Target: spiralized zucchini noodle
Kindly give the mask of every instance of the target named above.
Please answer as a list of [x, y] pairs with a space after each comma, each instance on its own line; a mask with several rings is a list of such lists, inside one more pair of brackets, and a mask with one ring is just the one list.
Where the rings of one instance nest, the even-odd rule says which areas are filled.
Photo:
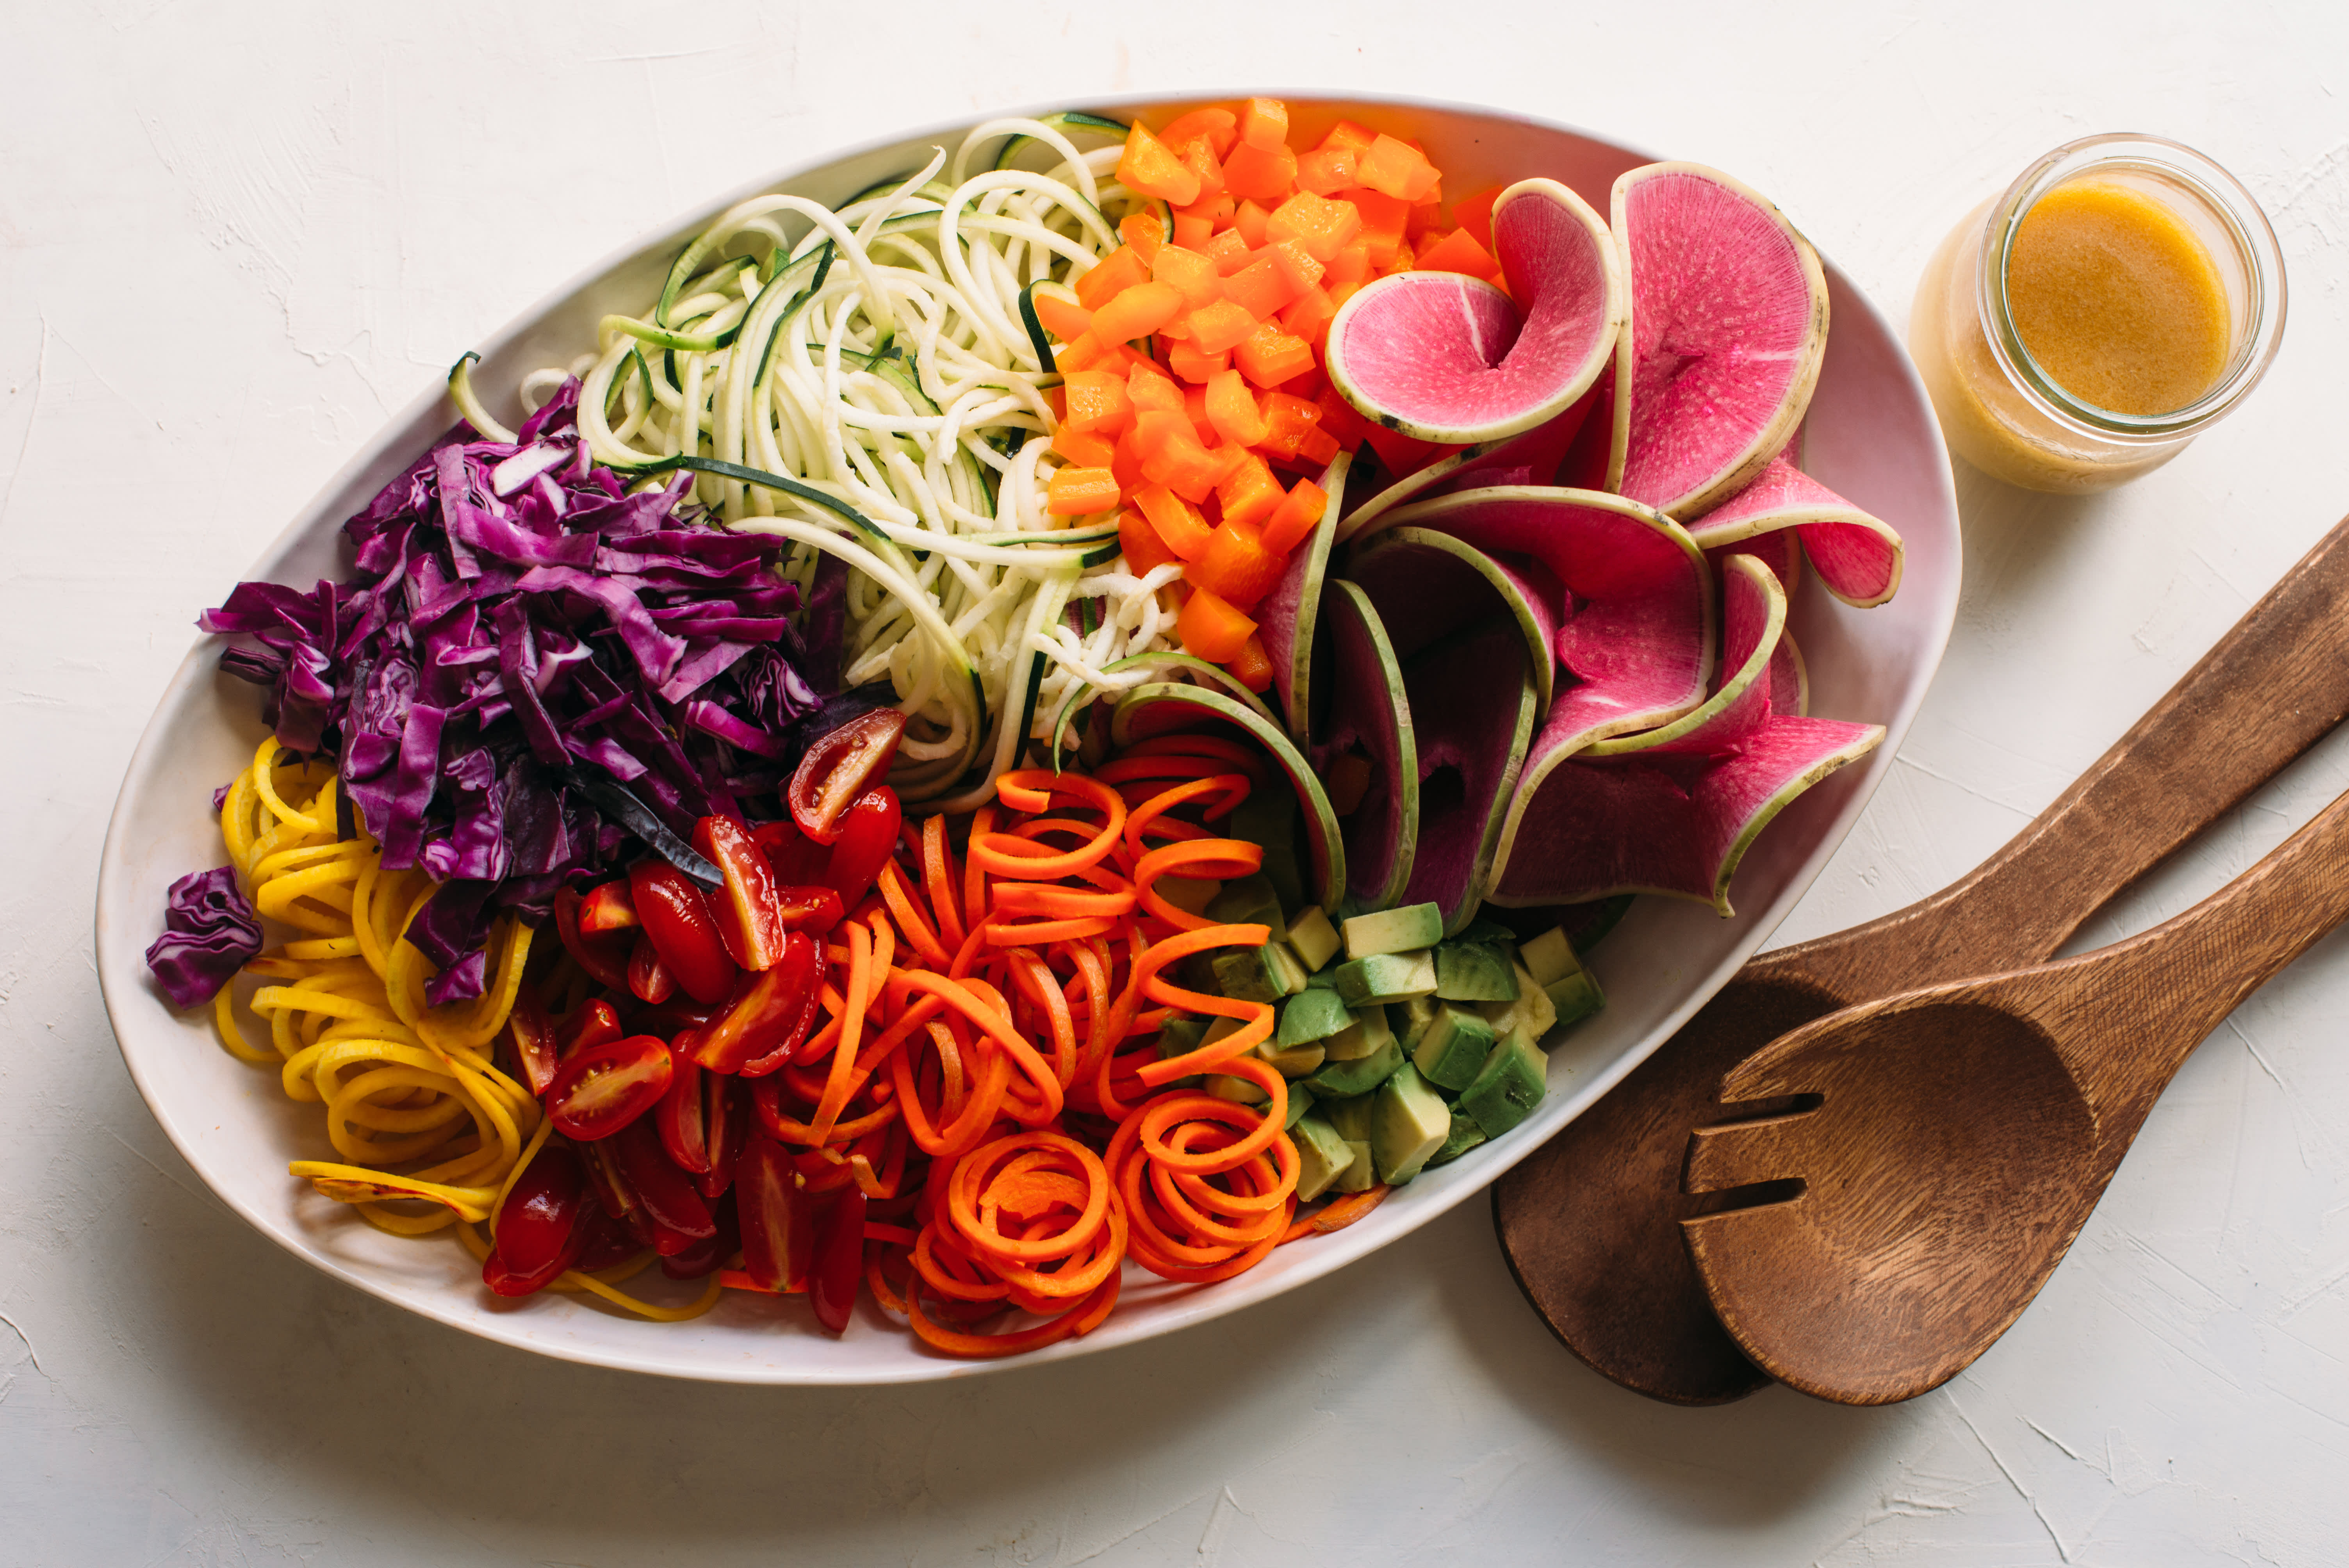
[[[305, 934], [247, 962], [240, 978], [259, 982], [245, 1004], [267, 1026], [267, 1044], [254, 1045], [236, 1017], [238, 985], [222, 986], [212, 1005], [222, 1046], [242, 1062], [275, 1068], [289, 1099], [322, 1105], [336, 1161], [295, 1161], [289, 1171], [389, 1233], [415, 1237], [453, 1226], [477, 1259], [490, 1250], [486, 1231], [516, 1177], [553, 1132], [531, 1092], [493, 1063], [493, 1048], [522, 985], [535, 934], [511, 914], [497, 921], [489, 941], [491, 982], [475, 1000], [434, 1007], [423, 996], [433, 965], [403, 934], [438, 887], [422, 870], [383, 872], [378, 844], [360, 829], [339, 832], [336, 772], [328, 760], [294, 761], [271, 737], [225, 790], [220, 818], [224, 842], [261, 914]], [[681, 1307], [644, 1301], [615, 1288], [655, 1261], [650, 1251], [596, 1274], [568, 1271], [551, 1288], [592, 1294], [647, 1317], [672, 1321], [700, 1315], [719, 1299], [714, 1274], [701, 1297]]]
[[1120, 242], [1115, 224], [1132, 210], [1164, 211], [1112, 181], [1120, 142], [1081, 152], [1071, 134], [1123, 139], [1125, 128], [1078, 115], [989, 120], [908, 177], [872, 188], [835, 210], [795, 195], [764, 194], [736, 204], [684, 249], [659, 299], [639, 315], [604, 317], [598, 352], [525, 381], [525, 401], [541, 400], [569, 374], [583, 380], [578, 423], [595, 460], [622, 470], [700, 459], [730, 469], [697, 474], [695, 496], [729, 526], [784, 535], [797, 546], [779, 570], [806, 586], [827, 553], [850, 568], [844, 682], [890, 682], [910, 722], [892, 781], [905, 799], [946, 810], [976, 806], [1071, 694], [1088, 686], [1111, 695], [1146, 677], [1103, 665], [1173, 646], [1174, 611], [1159, 599], [1176, 565], [1136, 576], [1119, 556], [1114, 515], [1065, 520], [1047, 511], [1056, 418], [1045, 393], [1060, 382], [1022, 294], [1080, 278]]

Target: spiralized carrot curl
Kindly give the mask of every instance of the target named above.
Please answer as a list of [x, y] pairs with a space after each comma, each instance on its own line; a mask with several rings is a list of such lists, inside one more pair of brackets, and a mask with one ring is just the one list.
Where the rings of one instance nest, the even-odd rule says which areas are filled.
[[[1205, 836], [1206, 830], [1166, 817], [1166, 812], [1200, 799], [1230, 797], [1220, 811], [1206, 811], [1209, 820], [1238, 806], [1250, 792], [1246, 780], [1240, 775], [1219, 771], [1153, 792], [1129, 814], [1123, 841], [1130, 852], [1138, 856], [1144, 852], [1144, 835], [1188, 839]], [[1257, 863], [1261, 863], [1261, 846], [1257, 847]]]

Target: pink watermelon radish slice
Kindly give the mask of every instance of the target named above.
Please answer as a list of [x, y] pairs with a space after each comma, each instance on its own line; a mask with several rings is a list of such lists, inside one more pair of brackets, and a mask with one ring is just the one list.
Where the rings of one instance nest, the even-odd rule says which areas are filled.
[[1558, 627], [1551, 641], [1558, 666], [1554, 696], [1526, 765], [1527, 785], [1565, 756], [1608, 737], [1666, 726], [1704, 702], [1715, 651], [1712, 585], [1705, 558], [1682, 529], [1651, 508], [1601, 492], [1529, 487], [1494, 487], [1420, 502], [1396, 515], [1395, 524], [1449, 533], [1511, 567], [1528, 583], [1538, 583], [1535, 562], [1555, 580], [1547, 612]]
[[1499, 872], [1488, 901], [1503, 906], [1579, 903], [1616, 893], [1651, 892], [1709, 903], [1724, 917], [1733, 913], [1726, 893], [1738, 862], [1769, 820], [1810, 785], [1881, 742], [1881, 726], [1791, 717], [1773, 718], [1734, 751], [1710, 758], [1660, 755], [1565, 762], [1536, 782], [1521, 782], [1513, 832], [1499, 852]]
[[1554, 610], [1566, 597], [1547, 570], [1527, 558], [1510, 563], [1498, 561], [1456, 537], [1429, 530], [1402, 527], [1381, 533], [1371, 545], [1351, 556], [1348, 576], [1370, 596], [1398, 658], [1407, 664], [1424, 648], [1500, 613], [1516, 624], [1529, 656], [1540, 710], [1547, 710], [1553, 692], [1557, 621]]
[[1613, 438], [1608, 488], [1682, 520], [1701, 515], [1744, 486], [1787, 442], [1805, 414], [1821, 366], [1828, 322], [1828, 295], [1815, 250], [1772, 203], [1724, 173], [1691, 163], [1658, 163], [1620, 175], [1612, 191], [1612, 228], [1631, 298], [1617, 346]]
[[1725, 569], [1725, 562], [1733, 555], [1746, 555], [1762, 562], [1776, 576], [1791, 599], [1802, 578], [1803, 556], [1796, 536], [1791, 530], [1762, 533], [1727, 544], [1714, 542], [1710, 546], [1691, 524], [1692, 537], [1697, 538], [1718, 573]]
[[1111, 741], [1119, 746], [1172, 731], [1235, 728], [1264, 748], [1275, 759], [1301, 808], [1311, 875], [1309, 886], [1326, 910], [1340, 908], [1348, 875], [1340, 828], [1313, 769], [1282, 732], [1262, 711], [1219, 691], [1177, 681], [1143, 685], [1122, 696], [1111, 717]]
[[[1184, 679], [1221, 691], [1271, 721], [1274, 717], [1260, 699], [1226, 668], [1185, 653], [1159, 649], [1128, 656], [1102, 665], [1102, 675], [1124, 677], [1112, 691], [1124, 690], [1147, 679]], [[1071, 692], [1055, 717], [1050, 750], [1057, 771], [1062, 753], [1077, 746], [1078, 738], [1071, 727], [1084, 706], [1101, 696], [1102, 688], [1082, 684]]]
[[1340, 451], [1317, 481], [1329, 499], [1322, 518], [1310, 536], [1291, 552], [1283, 577], [1256, 612], [1257, 629], [1272, 667], [1274, 707], [1293, 738], [1302, 742], [1310, 732], [1311, 672], [1317, 615], [1351, 460], [1350, 454]]
[[1419, 771], [1417, 843], [1400, 903], [1437, 903], [1450, 934], [1473, 919], [1487, 888], [1506, 814], [1538, 714], [1539, 700], [1522, 633], [1510, 617], [1495, 615], [1403, 659], [1403, 683], [1416, 742]]
[[1770, 668], [1770, 701], [1774, 715], [1802, 717], [1808, 715], [1809, 689], [1806, 666], [1790, 631], [1782, 632], [1777, 646], [1773, 652]]
[[1765, 724], [1771, 716], [1772, 659], [1784, 633], [1787, 602], [1784, 589], [1770, 569], [1751, 556], [1733, 554], [1723, 562], [1720, 672], [1707, 701], [1670, 724], [1648, 731], [1620, 736], [1593, 744], [1584, 755], [1597, 757], [1640, 751], [1676, 752], [1704, 757], [1733, 748]]
[[1329, 710], [1310, 753], [1316, 770], [1327, 778], [1339, 757], [1351, 750], [1368, 758], [1372, 767], [1369, 787], [1357, 807], [1341, 820], [1349, 911], [1392, 908], [1411, 877], [1418, 830], [1420, 766], [1402, 671], [1371, 599], [1356, 584], [1341, 579], [1330, 582], [1319, 613], [1329, 638], [1322, 678], [1329, 686]]
[[1897, 591], [1903, 569], [1904, 549], [1899, 532], [1807, 476], [1781, 453], [1737, 493], [1687, 525], [1692, 535], [1708, 550], [1794, 533], [1824, 585], [1838, 598], [1859, 608], [1885, 603]]
[[1554, 485], [1561, 463], [1580, 437], [1599, 405], [1599, 389], [1595, 387], [1554, 418], [1504, 440], [1463, 448], [1433, 464], [1371, 494], [1340, 521], [1338, 537], [1342, 543], [1379, 532], [1386, 514], [1408, 501], [1462, 490], [1502, 484]]
[[1554, 180], [1523, 180], [1502, 192], [1492, 208], [1493, 249], [1503, 268], [1508, 292], [1459, 273], [1407, 271], [1372, 282], [1349, 298], [1330, 325], [1323, 365], [1330, 380], [1356, 408], [1383, 427], [1421, 440], [1456, 445], [1493, 441], [1533, 428], [1561, 414], [1587, 391], [1609, 363], [1623, 313], [1624, 294], [1616, 250], [1607, 227], [1581, 199]]

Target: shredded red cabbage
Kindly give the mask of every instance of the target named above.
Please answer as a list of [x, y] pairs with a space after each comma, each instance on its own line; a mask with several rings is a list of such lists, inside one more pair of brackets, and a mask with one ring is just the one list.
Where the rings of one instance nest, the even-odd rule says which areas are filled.
[[184, 1008], [209, 1002], [263, 946], [263, 929], [254, 910], [238, 888], [233, 868], [226, 866], [181, 877], [169, 890], [163, 933], [147, 950], [146, 962], [174, 1006]]

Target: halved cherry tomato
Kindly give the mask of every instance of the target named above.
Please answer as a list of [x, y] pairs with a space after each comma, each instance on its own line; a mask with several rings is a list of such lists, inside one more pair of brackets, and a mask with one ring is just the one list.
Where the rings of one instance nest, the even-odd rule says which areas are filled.
[[828, 933], [845, 918], [846, 909], [838, 892], [829, 886], [822, 885], [781, 886], [778, 891], [783, 923], [788, 929], [803, 930], [819, 936]]
[[655, 1250], [665, 1256], [676, 1254], [692, 1242], [715, 1234], [715, 1223], [707, 1203], [687, 1175], [668, 1161], [655, 1128], [640, 1119], [616, 1134], [613, 1147], [616, 1162], [655, 1226]]
[[704, 1123], [707, 1134], [709, 1169], [697, 1179], [698, 1189], [713, 1203], [731, 1188], [741, 1147], [748, 1137], [750, 1114], [747, 1096], [735, 1092], [736, 1079], [724, 1074], [704, 1074], [705, 1100]]
[[802, 758], [786, 790], [786, 801], [792, 820], [808, 838], [824, 845], [837, 841], [841, 818], [859, 798], [885, 775], [905, 726], [905, 715], [894, 709], [874, 709], [820, 738]]
[[558, 1063], [579, 1050], [605, 1044], [621, 1038], [625, 1032], [618, 1013], [610, 1002], [598, 997], [587, 1000], [563, 1019], [554, 1034]]
[[574, 960], [595, 982], [614, 991], [625, 989], [628, 944], [624, 941], [589, 938], [580, 931], [578, 919], [581, 899], [575, 889], [566, 886], [557, 890], [553, 901], [553, 913], [560, 943]]
[[[606, 1211], [599, 1197], [598, 1202], [589, 1204], [577, 1230], [582, 1241], [579, 1255], [571, 1266], [583, 1273], [592, 1273], [616, 1266], [636, 1256], [644, 1244], [629, 1233], [628, 1228]], [[591, 1159], [582, 1161], [593, 1185], [596, 1161]]]
[[771, 967], [780, 955], [785, 928], [771, 868], [750, 833], [728, 818], [712, 815], [700, 820], [694, 833], [694, 847], [719, 869], [723, 884], [709, 897], [721, 938], [730, 954], [745, 970], [762, 971]]
[[497, 1215], [492, 1249], [483, 1266], [484, 1282], [500, 1295], [522, 1296], [542, 1289], [573, 1264], [585, 1239], [578, 1223], [589, 1204], [585, 1178], [576, 1156], [560, 1143], [548, 1143], [518, 1176]]
[[670, 1278], [682, 1280], [701, 1279], [723, 1265], [740, 1248], [739, 1226], [732, 1203], [715, 1208], [716, 1230], [712, 1236], [697, 1241], [678, 1253], [661, 1258], [661, 1271]]
[[631, 894], [645, 933], [680, 986], [698, 1001], [712, 1005], [725, 999], [733, 985], [739, 967], [727, 952], [707, 898], [699, 887], [673, 866], [657, 859], [646, 859], [630, 868]]
[[759, 1079], [773, 1074], [792, 1060], [812, 1035], [821, 1014], [820, 1000], [821, 983], [811, 988], [800, 1016], [773, 1050], [743, 1065], [737, 1076], [746, 1079]]
[[738, 1162], [735, 1195], [743, 1255], [743, 1270], [756, 1287], [778, 1293], [805, 1290], [816, 1238], [812, 1205], [802, 1192], [787, 1150], [772, 1140], [753, 1134]]
[[537, 995], [526, 983], [517, 994], [508, 1019], [507, 1035], [520, 1078], [533, 1097], [543, 1094], [557, 1068], [560, 1052], [558, 1037]]
[[614, 1135], [652, 1109], [667, 1088], [674, 1070], [668, 1045], [656, 1037], [640, 1035], [582, 1048], [563, 1060], [547, 1094], [547, 1108], [557, 1131], [577, 1141], [591, 1142]]
[[851, 1318], [863, 1274], [863, 1243], [867, 1204], [864, 1191], [853, 1182], [825, 1206], [817, 1221], [810, 1277], [810, 1299], [820, 1326], [835, 1336], [843, 1333]]
[[824, 959], [816, 940], [802, 931], [786, 932], [775, 966], [755, 975], [745, 975], [728, 1010], [701, 1030], [693, 1054], [698, 1064], [715, 1072], [731, 1074], [780, 1051], [796, 1051], [812, 1023], [811, 1004], [821, 987]]
[[663, 1148], [675, 1166], [691, 1175], [706, 1174], [710, 1167], [704, 1072], [689, 1054], [698, 1038], [690, 1032], [671, 1041], [673, 1072], [671, 1081], [656, 1111], [655, 1121]]
[[629, 989], [640, 1001], [656, 1006], [667, 1001], [675, 992], [677, 985], [676, 976], [662, 961], [658, 949], [646, 932], [638, 930], [628, 962], [627, 977]]
[[651, 1034], [669, 1039], [674, 1047], [678, 1036], [698, 1030], [724, 1008], [705, 1006], [683, 995], [673, 995], [661, 1005], [631, 1008], [626, 1018], [626, 1033]]
[[761, 824], [752, 830], [751, 838], [767, 859], [779, 888], [821, 882], [828, 854], [827, 847], [811, 841], [788, 817]]
[[578, 1145], [577, 1151], [598, 1200], [599, 1212], [610, 1217], [615, 1224], [625, 1230], [634, 1247], [626, 1255], [633, 1258], [636, 1250], [652, 1246], [655, 1233], [651, 1223], [617, 1164], [609, 1140]]
[[588, 890], [582, 897], [578, 915], [578, 927], [583, 935], [598, 935], [638, 926], [640, 923], [633, 903], [628, 884], [625, 878], [616, 878]]
[[871, 888], [882, 867], [896, 851], [902, 820], [902, 807], [894, 790], [885, 785], [864, 792], [843, 814], [824, 881], [839, 894], [846, 910], [854, 910]]

